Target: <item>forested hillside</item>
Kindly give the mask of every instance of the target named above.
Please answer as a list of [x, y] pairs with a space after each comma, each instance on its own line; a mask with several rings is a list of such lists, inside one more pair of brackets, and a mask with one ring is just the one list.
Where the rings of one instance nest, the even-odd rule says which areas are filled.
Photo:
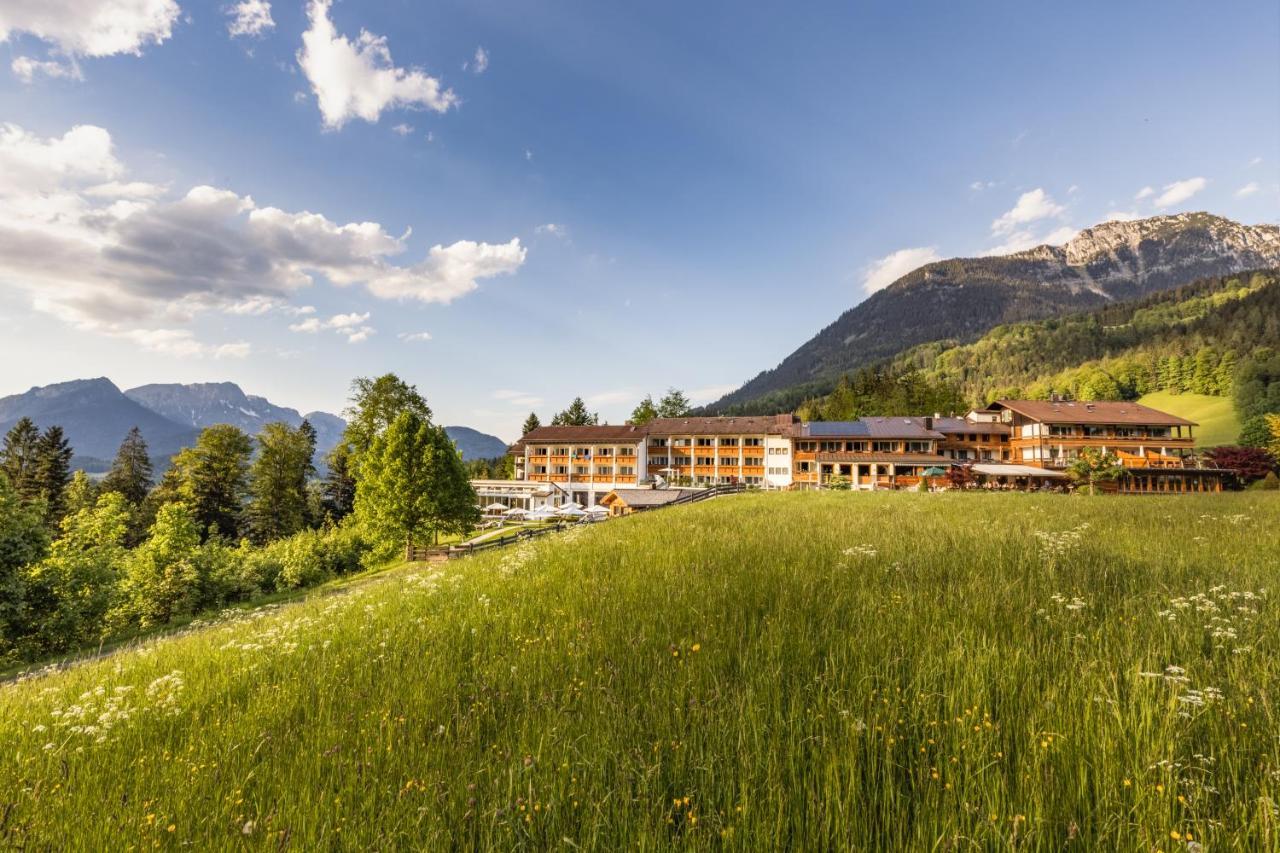
[[867, 371], [842, 378], [833, 393], [809, 399], [799, 407], [803, 417], [832, 419], [868, 414], [866, 397], [860, 393], [872, 380], [932, 388], [934, 398], [946, 399], [945, 389], [951, 389], [962, 405], [980, 405], [1001, 397], [1044, 398], [1055, 392], [1081, 399], [1134, 399], [1153, 392], [1191, 393], [1230, 397], [1241, 387], [1244, 397], [1236, 403], [1246, 419], [1273, 408], [1265, 401], [1274, 381], [1271, 364], [1280, 348], [1280, 273], [1273, 270], [1208, 279], [1133, 301], [1118, 303], [1061, 318], [999, 326], [970, 344], [948, 339], [917, 346]]

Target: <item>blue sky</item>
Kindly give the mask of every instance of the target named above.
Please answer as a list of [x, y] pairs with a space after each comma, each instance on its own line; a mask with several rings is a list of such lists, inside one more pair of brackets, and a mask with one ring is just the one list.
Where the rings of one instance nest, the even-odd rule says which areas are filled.
[[1273, 2], [1205, 3], [647, 4], [264, 0], [0, 0], [0, 332], [1, 394], [75, 377], [106, 374], [120, 384], [229, 379], [284, 406], [339, 411], [351, 377], [395, 371], [423, 390], [442, 422], [475, 426], [511, 440], [531, 407], [545, 418], [577, 394], [617, 423], [643, 394], [677, 386], [706, 402], [772, 365], [870, 291], [927, 260], [1055, 243], [1105, 218], [1206, 209], [1250, 224], [1280, 219], [1280, 8]]

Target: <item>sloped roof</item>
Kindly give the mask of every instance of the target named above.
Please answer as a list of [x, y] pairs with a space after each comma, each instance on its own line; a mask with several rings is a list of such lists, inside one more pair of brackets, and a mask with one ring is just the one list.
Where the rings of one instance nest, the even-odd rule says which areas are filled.
[[616, 442], [637, 443], [644, 439], [645, 433], [644, 428], [628, 424], [620, 425], [554, 426], [541, 426], [528, 433], [516, 443], [520, 446], [532, 443], [583, 442]]
[[955, 460], [938, 455], [919, 453], [869, 453], [847, 452], [818, 452], [815, 460], [822, 463], [894, 464], [925, 465], [951, 465]]
[[682, 489], [625, 489], [614, 491], [602, 498], [601, 502], [608, 500], [610, 504], [619, 501], [632, 508], [660, 506], [670, 503], [683, 496], [696, 490]]
[[960, 417], [942, 417], [933, 419], [933, 429], [944, 434], [968, 433], [1007, 434], [1010, 430], [1010, 425], [985, 421], [973, 421]]
[[943, 437], [941, 433], [924, 427], [924, 417], [893, 417], [867, 417], [852, 421], [807, 422], [799, 425], [799, 429], [792, 434], [799, 438], [850, 438], [891, 439], [939, 439]]
[[1103, 401], [1051, 401], [1029, 400], [999, 400], [992, 404], [992, 408], [1007, 409], [1044, 423], [1117, 425], [1196, 426], [1195, 422], [1133, 402]]
[[703, 435], [777, 435], [788, 434], [792, 426], [791, 415], [781, 416], [719, 416], [668, 418], [655, 418], [642, 427], [649, 435], [660, 436]]

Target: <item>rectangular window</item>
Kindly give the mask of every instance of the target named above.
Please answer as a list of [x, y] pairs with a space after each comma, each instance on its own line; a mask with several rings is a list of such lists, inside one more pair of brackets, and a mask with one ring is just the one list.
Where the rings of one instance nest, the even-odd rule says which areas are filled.
[[700, 466], [715, 466], [715, 457], [708, 457], [698, 456], [695, 463]]
[[672, 446], [679, 447], [687, 447], [691, 446], [692, 439], [688, 438], [677, 438], [672, 441]]
[[612, 466], [608, 465], [602, 466], [596, 466], [595, 473], [599, 475], [610, 476], [613, 472]]
[[558, 465], [554, 467], [554, 473], [558, 475], [568, 475], [568, 466]]
[[759, 447], [763, 445], [763, 439], [758, 437], [749, 437], [744, 439], [744, 445], [750, 447]]
[[734, 447], [738, 446], [738, 440], [736, 437], [730, 438], [723, 437], [719, 439], [719, 445], [723, 447]]
[[809, 452], [814, 451], [816, 443], [812, 441], [801, 441], [796, 443], [796, 451]]
[[619, 466], [618, 471], [619, 476], [633, 476], [635, 473], [635, 468], [631, 466]]
[[649, 441], [649, 447], [666, 447], [668, 443], [666, 438], [651, 438]]
[[714, 445], [714, 439], [706, 437], [698, 437], [696, 440], [696, 447], [710, 447]]
[[899, 443], [895, 441], [876, 441], [872, 442], [872, 452], [896, 452], [899, 447]]
[[757, 467], [763, 465], [764, 460], [760, 457], [744, 457], [743, 464], [745, 466]]
[[574, 466], [574, 476], [586, 476], [588, 473], [588, 468], [585, 466]]
[[669, 464], [669, 458], [665, 456], [653, 456], [648, 459], [650, 466], [665, 466]]
[[608, 447], [597, 447], [595, 450], [595, 455], [599, 457], [607, 457], [612, 455], [612, 448]]

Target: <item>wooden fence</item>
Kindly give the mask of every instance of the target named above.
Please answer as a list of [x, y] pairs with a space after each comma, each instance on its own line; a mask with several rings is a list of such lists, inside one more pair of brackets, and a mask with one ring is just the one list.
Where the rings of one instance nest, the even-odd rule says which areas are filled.
[[[424, 546], [415, 545], [406, 547], [406, 560], [414, 562], [452, 559], [503, 547], [556, 532], [584, 523], [594, 523], [583, 520], [572, 522], [561, 522], [536, 528], [524, 528], [507, 535], [495, 536], [480, 542], [443, 546]], [[737, 483], [716, 486], [691, 492], [669, 503], [653, 507], [645, 511], [694, 503], [724, 495], [747, 491], [745, 484]]]

